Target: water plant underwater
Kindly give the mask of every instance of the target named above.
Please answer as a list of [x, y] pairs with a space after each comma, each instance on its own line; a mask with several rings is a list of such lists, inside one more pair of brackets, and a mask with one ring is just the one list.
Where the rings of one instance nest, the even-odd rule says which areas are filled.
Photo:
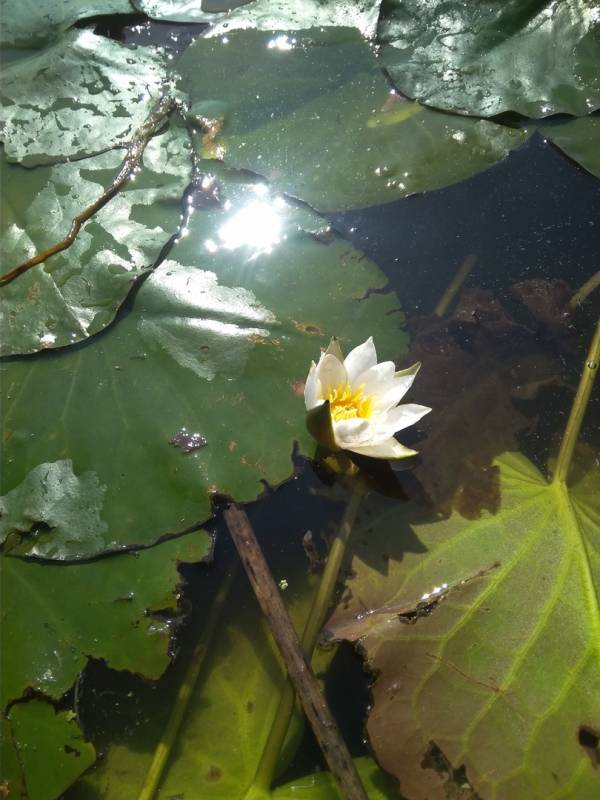
[[[105, 664], [110, 679], [135, 675], [134, 697], [169, 672], [176, 627], [188, 610], [179, 565], [211, 560], [215, 496], [234, 497], [261, 535], [270, 498], [258, 494], [289, 479], [292, 444], [326, 471], [329, 492], [337, 501], [338, 521], [320, 578], [286, 566], [283, 597], [319, 674], [327, 674], [329, 650], [316, 647], [318, 637], [356, 643], [375, 678], [366, 731], [376, 760], [362, 754], [352, 762], [368, 797], [430, 797], [460, 791], [492, 798], [598, 796], [598, 468], [593, 429], [580, 430], [599, 361], [596, 329], [550, 481], [520, 449], [517, 435], [534, 424], [519, 407], [549, 383], [573, 383], [583, 340], [593, 327], [599, 275], [583, 265], [579, 291], [539, 274], [511, 290], [523, 316], [512, 317], [488, 291], [460, 288], [480, 264], [469, 253], [428, 319], [403, 314], [387, 273], [336, 230], [335, 215], [458, 184], [543, 137], [597, 177], [598, 18], [587, 5], [499, 3], [447, 12], [444, 3], [251, 2], [224, 16], [191, 3], [8, 4], [1, 12], [0, 31], [7, 56], [1, 86], [3, 229], [2, 324], [3, 492], [0, 526], [3, 607], [2, 662], [2, 790], [30, 799], [101, 797], [337, 798], [338, 792], [328, 771], [276, 783], [298, 746], [301, 724], [292, 689], [259, 616], [238, 600], [242, 575], [233, 571], [207, 596], [200, 637], [175, 663], [180, 675], [168, 714], [103, 743], [85, 710], [111, 704], [94, 698], [93, 665]], [[184, 23], [211, 23], [183, 53], [150, 46], [128, 45], [107, 37], [89, 13], [125, 14], [134, 8], [150, 16]], [[396, 489], [416, 478], [428, 499], [387, 497], [373, 474], [373, 456], [402, 459], [416, 452], [403, 481], [390, 471]], [[422, 360], [417, 397], [435, 408], [400, 403]], [[545, 51], [559, 39], [560, 58], [541, 71]], [[397, 360], [377, 364], [372, 333], [381, 352]], [[470, 424], [493, 402], [485, 426]]]

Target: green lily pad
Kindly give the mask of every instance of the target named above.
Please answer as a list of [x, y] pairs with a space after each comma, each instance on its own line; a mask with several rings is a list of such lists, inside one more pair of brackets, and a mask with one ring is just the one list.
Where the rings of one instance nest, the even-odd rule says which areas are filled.
[[134, 7], [141, 12], [153, 19], [190, 23], [214, 22], [221, 18], [224, 13], [250, 2], [253, 0], [131, 0]]
[[388, 70], [397, 87], [405, 94], [428, 105], [455, 112], [487, 117], [511, 110], [536, 118], [558, 113], [586, 115], [600, 106], [600, 20], [596, 4], [574, 0], [494, 0], [484, 3], [449, 4], [443, 0], [384, 0], [378, 28], [378, 41], [391, 45], [384, 56]]
[[[74, 474], [69, 459], [47, 464], [42, 464], [32, 470], [20, 485], [0, 499], [0, 542], [5, 544], [4, 551], [14, 554], [23, 552], [40, 557], [84, 557], [104, 547], [104, 533], [107, 527], [100, 517], [105, 487], [99, 485], [96, 474], [88, 472], [79, 477]], [[15, 541], [5, 542], [9, 536]]]
[[38, 46], [59, 36], [61, 32], [67, 29], [75, 22], [80, 19], [97, 15], [128, 14], [133, 10], [128, 0], [62, 0], [58, 2], [54, 0], [0, 0], [0, 45], [8, 47], [28, 47]]
[[548, 139], [568, 156], [579, 164], [590, 173], [600, 178], [600, 116], [590, 116], [584, 118], [542, 126], [538, 129], [542, 135]]
[[[498, 459], [502, 504], [499, 513], [468, 522], [457, 514], [436, 522], [424, 511], [376, 498], [365, 506], [362, 529], [369, 528], [364, 545], [358, 535], [349, 588], [352, 593], [348, 608], [339, 608], [328, 627], [333, 637], [359, 641], [370, 668], [377, 672], [368, 727], [369, 738], [379, 763], [400, 779], [402, 793], [407, 797], [444, 797], [438, 774], [421, 764], [433, 741], [456, 768], [465, 765], [469, 781], [480, 796], [516, 800], [555, 796], [591, 800], [598, 795], [597, 757], [578, 740], [582, 731], [600, 731], [600, 471], [591, 459], [589, 469], [576, 476], [569, 491], [562, 483], [549, 483], [522, 454], [506, 454]], [[382, 575], [381, 551], [391, 556]]]
[[9, 762], [2, 764], [2, 777], [6, 782], [10, 797], [25, 797], [29, 800], [55, 800], [87, 769], [95, 762], [96, 755], [93, 745], [85, 741], [72, 712], [57, 712], [49, 703], [36, 699], [14, 705], [10, 712], [6, 726], [14, 749]]
[[[176, 232], [181, 210], [181, 195], [189, 179], [189, 154], [186, 135], [180, 130], [170, 130], [151, 140], [146, 149], [141, 174], [86, 223], [72, 245], [0, 288], [2, 355], [30, 353], [72, 344], [103, 330], [112, 320], [136, 278], [148, 271], [171, 235]], [[61, 241], [69, 231], [73, 217], [98, 198], [110, 184], [119, 170], [123, 156], [122, 151], [112, 151], [88, 159], [47, 167], [28, 169], [0, 162], [3, 196], [1, 220], [2, 240], [0, 247], [3, 268], [8, 271], [36, 253]]]
[[[340, 27], [356, 27], [366, 38], [372, 38], [375, 34], [381, 0], [303, 0], [299, 2], [283, 0], [255, 0], [238, 8], [216, 23], [207, 33], [208, 37], [222, 36], [239, 29], [251, 29], [267, 31], [294, 31], [303, 29], [333, 26]], [[203, 4], [208, 7], [206, 0]]]
[[[385, 287], [386, 276], [354, 246], [332, 234], [327, 242], [317, 234], [325, 228], [322, 218], [270, 191], [263, 181], [222, 171], [215, 181], [222, 205], [199, 190], [190, 202], [206, 205], [194, 215], [168, 258], [138, 290], [130, 310], [104, 335], [91, 340], [83, 347], [7, 362], [0, 373], [5, 436], [3, 480], [4, 492], [14, 489], [37, 464], [71, 458], [76, 476], [92, 470], [106, 489], [102, 517], [107, 524], [106, 549], [150, 544], [166, 533], [181, 531], [211, 516], [210, 492], [218, 490], [244, 502], [255, 498], [263, 490], [263, 481], [277, 484], [290, 476], [294, 441], [308, 454], [315, 446], [305, 428], [302, 386], [311, 361], [336, 333], [348, 349], [373, 334], [382, 360], [402, 351], [407, 339], [395, 294], [368, 291]], [[192, 453], [177, 448], [188, 433]], [[220, 166], [210, 161], [206, 169]]]
[[[184, 55], [177, 67], [183, 77], [182, 88], [190, 95], [192, 115], [223, 117], [222, 132], [204, 148], [230, 165], [251, 170], [267, 177], [278, 188], [325, 212], [388, 203], [411, 194], [439, 188], [460, 181], [492, 165], [525, 141], [529, 133], [484, 121], [442, 114], [393, 94], [368, 44], [353, 28], [332, 29], [304, 31], [285, 38], [290, 50], [273, 47], [273, 34], [246, 30], [228, 35], [227, 45], [216, 39], [199, 39]], [[275, 73], [279, 76], [275, 84], [267, 77]], [[242, 70], [245, 80], [233, 79]]]
[[0, 135], [9, 161], [17, 161], [28, 167], [89, 156], [126, 143], [148, 115], [153, 99], [161, 94], [166, 72], [160, 51], [155, 48], [131, 48], [85, 29], [70, 31], [55, 44], [37, 53], [11, 63], [3, 69], [0, 84]]
[[211, 540], [207, 533], [198, 532], [166, 542], [140, 553], [125, 553], [83, 564], [62, 565], [34, 562], [8, 556], [0, 557], [3, 622], [3, 645], [1, 655], [1, 709], [31, 689], [58, 700], [72, 685], [89, 658], [101, 658], [115, 670], [127, 670], [152, 678], [158, 678], [169, 663], [170, 628], [168, 618], [152, 616], [152, 612], [170, 610], [172, 616], [176, 614], [176, 590], [181, 578], [176, 567], [179, 561], [194, 562], [207, 558], [211, 551]]
[[[276, 788], [272, 793], [273, 800], [339, 800], [340, 794], [332, 777], [329, 772], [316, 772]], [[384, 773], [371, 758], [365, 757], [354, 758], [354, 764], [363, 785], [370, 800], [397, 800], [398, 796], [396, 782]]]

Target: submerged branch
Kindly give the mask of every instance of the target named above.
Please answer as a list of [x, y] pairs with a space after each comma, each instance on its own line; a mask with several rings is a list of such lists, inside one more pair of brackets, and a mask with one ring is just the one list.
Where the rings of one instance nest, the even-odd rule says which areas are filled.
[[107, 204], [135, 174], [140, 165], [145, 149], [151, 137], [168, 117], [175, 106], [177, 101], [171, 95], [165, 95], [160, 99], [142, 125], [137, 129], [127, 147], [126, 154], [118, 174], [108, 188], [91, 204], [73, 219], [69, 232], [64, 239], [52, 246], [38, 253], [8, 272], [0, 276], [0, 286], [5, 285], [30, 269], [45, 261], [52, 256], [66, 249], [74, 242], [83, 224]]
[[591, 293], [596, 289], [600, 287], [600, 269], [574, 293], [569, 302], [569, 308], [574, 311], [580, 304], [584, 302]]
[[270, 629], [283, 659], [290, 678], [301, 702], [307, 718], [324, 755], [331, 773], [339, 788], [344, 800], [367, 800], [367, 796], [349, 753], [308, 661], [246, 514], [241, 508], [232, 504], [224, 511], [224, 517], [260, 606], [269, 623]]
[[598, 320], [592, 342], [590, 347], [562, 441], [553, 477], [553, 483], [566, 483], [570, 465], [595, 378], [598, 372], [600, 361], [600, 320]]

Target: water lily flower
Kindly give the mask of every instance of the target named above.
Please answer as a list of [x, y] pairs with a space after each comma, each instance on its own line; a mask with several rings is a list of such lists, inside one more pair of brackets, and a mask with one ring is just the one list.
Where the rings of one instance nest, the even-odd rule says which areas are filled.
[[398, 404], [411, 386], [420, 367], [420, 362], [402, 371], [396, 371], [393, 361], [378, 363], [373, 337], [369, 337], [364, 343], [356, 347], [344, 358], [337, 339], [333, 339], [318, 363], [312, 362], [306, 382], [304, 395], [307, 412], [307, 427], [319, 443], [333, 450], [346, 450], [363, 455], [386, 459], [399, 459], [414, 455], [416, 451], [404, 446], [394, 437], [395, 433], [415, 423], [432, 409], [418, 404]]

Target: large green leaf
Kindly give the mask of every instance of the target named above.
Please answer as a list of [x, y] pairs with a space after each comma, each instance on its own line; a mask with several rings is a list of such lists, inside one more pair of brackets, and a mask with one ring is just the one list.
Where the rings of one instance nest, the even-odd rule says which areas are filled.
[[[110, 323], [136, 278], [148, 271], [179, 223], [182, 192], [189, 179], [189, 155], [186, 135], [180, 130], [168, 131], [152, 140], [146, 148], [142, 172], [87, 223], [71, 246], [0, 288], [2, 355], [22, 354], [72, 344], [100, 331]], [[82, 161], [32, 169], [0, 162], [3, 201], [1, 218], [2, 240], [0, 248], [4, 270], [11, 269], [36, 253], [61, 241], [68, 232], [73, 218], [98, 198], [115, 177], [123, 157], [121, 151], [111, 151]]]
[[252, 1], [253, 0], [131, 0], [136, 9], [154, 19], [178, 22], [194, 23], [211, 22], [218, 20], [224, 13], [239, 6]]
[[58, 712], [49, 703], [35, 699], [13, 706], [3, 727], [3, 732], [7, 739], [2, 745], [7, 747], [7, 760], [3, 759], [1, 779], [6, 782], [7, 796], [32, 800], [56, 800], [96, 759], [94, 747], [85, 741], [72, 712]]
[[591, 0], [493, 0], [487, 2], [449, 3], [444, 0], [384, 0], [378, 30], [378, 40], [392, 45], [385, 56], [389, 71], [398, 88], [410, 97], [432, 106], [461, 113], [490, 116], [511, 110], [532, 117], [541, 117], [561, 112], [584, 116], [600, 106], [600, 20], [597, 4]]
[[[368, 721], [369, 738], [381, 765], [400, 779], [402, 792], [410, 799], [444, 797], [437, 774], [421, 765], [433, 741], [456, 767], [465, 764], [470, 782], [481, 797], [499, 800], [539, 800], [551, 797], [590, 800], [598, 796], [597, 762], [577, 739], [582, 730], [600, 732], [600, 471], [596, 461], [575, 480], [570, 492], [562, 483], [549, 483], [522, 454], [507, 454], [498, 459], [503, 503], [499, 512], [469, 523], [456, 514], [445, 520], [432, 522], [424, 511], [375, 498], [365, 509], [363, 525], [369, 530], [364, 542], [358, 536], [348, 608], [339, 608], [328, 627], [333, 636], [358, 641], [377, 677], [373, 690], [374, 706]], [[414, 536], [427, 548], [426, 554], [415, 553]]]
[[[312, 360], [335, 333], [347, 349], [374, 334], [382, 359], [402, 352], [406, 339], [395, 295], [368, 291], [386, 286], [386, 278], [366, 256], [332, 234], [327, 242], [313, 235], [325, 227], [322, 218], [271, 193], [263, 181], [224, 173], [216, 180], [223, 203], [194, 213], [177, 246], [137, 293], [132, 310], [107, 332], [81, 348], [12, 361], [2, 366], [1, 381], [5, 429], [3, 492], [12, 490], [39, 464], [71, 458], [76, 476], [92, 470], [106, 489], [102, 517], [107, 525], [106, 550], [132, 544], [149, 544], [165, 533], [183, 530], [211, 515], [210, 493], [217, 489], [242, 501], [254, 499], [266, 481], [277, 484], [291, 474], [290, 454], [295, 440], [306, 453], [315, 447], [305, 428], [301, 386]], [[206, 437], [207, 445], [186, 454], [169, 442], [183, 428]], [[199, 190], [192, 202], [208, 204], [206, 194]]]
[[9, 556], [0, 557], [3, 622], [1, 665], [0, 707], [4, 709], [8, 703], [33, 690], [58, 699], [72, 686], [89, 658], [103, 658], [113, 669], [137, 672], [149, 678], [158, 678], [169, 663], [170, 628], [168, 618], [151, 616], [154, 611], [169, 611], [172, 617], [176, 612], [176, 591], [180, 578], [177, 568], [178, 561], [194, 562], [207, 558], [211, 549], [211, 538], [203, 531], [169, 541], [141, 553], [126, 553], [84, 564], [58, 565], [32, 562]]
[[590, 116], [589, 117], [563, 122], [559, 124], [547, 124], [539, 128], [540, 133], [551, 141], [567, 155], [592, 174], [600, 178], [600, 116]]
[[54, 45], [10, 64], [3, 69], [0, 84], [0, 137], [4, 144], [8, 160], [21, 162], [26, 166], [62, 161], [92, 155], [127, 142], [147, 116], [151, 100], [160, 95], [165, 77], [165, 68], [160, 52], [154, 48], [131, 48], [102, 36], [97, 36], [88, 29], [70, 31]]
[[207, 149], [234, 167], [250, 169], [269, 178], [277, 188], [304, 200], [320, 210], [331, 211], [390, 202], [413, 193], [439, 188], [459, 181], [490, 166], [525, 141], [528, 133], [481, 120], [475, 120], [439, 113], [392, 95], [370, 47], [354, 28], [327, 28], [274, 37], [272, 32], [242, 31], [229, 34], [225, 45], [221, 39], [199, 39], [184, 54], [177, 67], [183, 78], [182, 86], [192, 99], [191, 115], [223, 117], [223, 131]]
[[0, 44], [4, 47], [30, 47], [39, 45], [53, 39], [79, 19], [100, 15], [124, 13], [131, 13], [133, 9], [128, 0], [55, 0], [0, 0]]

